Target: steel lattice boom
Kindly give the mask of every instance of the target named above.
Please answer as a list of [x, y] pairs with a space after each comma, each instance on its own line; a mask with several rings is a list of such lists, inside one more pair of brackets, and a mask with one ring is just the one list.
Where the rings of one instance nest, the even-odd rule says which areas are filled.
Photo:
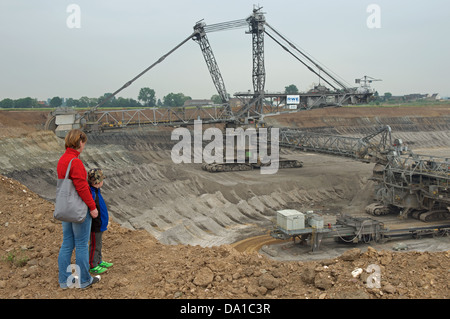
[[215, 58], [206, 34], [205, 29], [205, 24], [199, 21], [194, 27], [194, 33], [193, 40], [199, 44], [203, 54], [206, 63], [214, 84], [221, 99], [223, 104], [227, 104], [226, 108], [227, 114], [230, 118], [233, 116], [232, 110], [229, 106], [228, 101], [228, 96], [222, 76]]
[[[378, 130], [374, 133], [363, 138], [349, 137], [344, 136], [318, 133], [287, 128], [280, 128], [280, 145], [282, 146], [300, 149], [306, 151], [311, 151], [349, 157], [363, 161], [377, 161], [391, 149], [390, 139], [391, 130], [389, 126], [385, 126]], [[373, 139], [376, 137], [380, 137], [378, 142]]]

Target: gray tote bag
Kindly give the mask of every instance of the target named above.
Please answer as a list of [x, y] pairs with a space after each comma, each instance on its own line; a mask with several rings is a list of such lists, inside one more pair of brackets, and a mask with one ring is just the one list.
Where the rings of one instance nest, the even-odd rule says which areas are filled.
[[53, 215], [55, 219], [62, 221], [76, 223], [83, 223], [87, 215], [88, 209], [87, 205], [85, 203], [81, 198], [76, 190], [72, 180], [68, 178], [71, 166], [73, 159], [69, 163], [64, 180], [59, 178], [57, 182], [56, 195], [55, 209]]

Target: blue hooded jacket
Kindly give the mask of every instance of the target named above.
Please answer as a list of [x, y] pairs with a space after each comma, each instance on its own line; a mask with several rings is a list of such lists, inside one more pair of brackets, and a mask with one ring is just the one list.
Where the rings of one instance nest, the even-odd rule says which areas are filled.
[[93, 218], [92, 221], [91, 231], [97, 232], [100, 231], [102, 232], [107, 230], [108, 220], [109, 222], [109, 217], [107, 207], [105, 202], [101, 194], [100, 188], [96, 188], [92, 186], [90, 186], [91, 193], [93, 198], [96, 203], [97, 211], [98, 209], [99, 214], [97, 218]]

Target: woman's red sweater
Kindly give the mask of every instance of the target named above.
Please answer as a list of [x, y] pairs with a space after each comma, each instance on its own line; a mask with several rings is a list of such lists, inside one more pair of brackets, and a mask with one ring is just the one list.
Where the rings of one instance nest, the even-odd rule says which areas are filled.
[[71, 168], [69, 174], [69, 178], [73, 181], [75, 188], [82, 199], [86, 204], [90, 210], [94, 210], [96, 207], [95, 201], [94, 201], [90, 191], [89, 185], [87, 181], [87, 173], [82, 161], [77, 157], [81, 154], [79, 152], [71, 148], [66, 148], [66, 152], [63, 154], [58, 162], [57, 169], [58, 179], [64, 179], [70, 161], [75, 158], [72, 162]]

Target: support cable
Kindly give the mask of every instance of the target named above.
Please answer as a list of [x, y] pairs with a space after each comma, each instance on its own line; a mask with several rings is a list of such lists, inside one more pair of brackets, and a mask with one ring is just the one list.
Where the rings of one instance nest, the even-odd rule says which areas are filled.
[[244, 19], [239, 19], [241, 20], [237, 20], [220, 23], [205, 26], [204, 29], [206, 33], [222, 31], [232, 29], [242, 28], [247, 26], [248, 22]]
[[[328, 76], [335, 82], [345, 90], [349, 89], [348, 88], [347, 86], [342, 83], [330, 74], [316, 62], [311, 59], [311, 58], [296, 47], [292, 42], [287, 39], [276, 30], [270, 25], [266, 22], [266, 25], [288, 44], [295, 50], [303, 56], [309, 61], [314, 64], [314, 66], [318, 68], [319, 70], [323, 72]], [[323, 80], [323, 77], [319, 77], [322, 78]]]
[[110, 95], [105, 99], [94, 107], [89, 111], [85, 112], [82, 117], [82, 118], [91, 113], [104, 104], [110, 100], [117, 94], [124, 89], [131, 85], [132, 83], [143, 75], [155, 66], [163, 61], [171, 54], [188, 41], [197, 33], [195, 32], [192, 34], [176, 46], [171, 50], [162, 56], [154, 63], [148, 67], [132, 79], [127, 82], [120, 88]]
[[364, 227], [364, 223], [367, 221], [362, 221], [360, 229], [357, 232], [354, 237], [350, 240], [348, 240], [344, 239], [344, 237], [340, 235], [338, 229], [337, 231], [337, 227], [335, 230], [339, 238], [343, 241], [348, 243], [352, 242], [359, 237]]
[[315, 74], [324, 81], [336, 90], [338, 90], [337, 88], [326, 79], [319, 74], [321, 73], [318, 73], [306, 63], [293, 53], [284, 45], [276, 39], [269, 33], [265, 29], [265, 34], [266, 34], [275, 42], [279, 45], [296, 59], [300, 62], [313, 73]]

